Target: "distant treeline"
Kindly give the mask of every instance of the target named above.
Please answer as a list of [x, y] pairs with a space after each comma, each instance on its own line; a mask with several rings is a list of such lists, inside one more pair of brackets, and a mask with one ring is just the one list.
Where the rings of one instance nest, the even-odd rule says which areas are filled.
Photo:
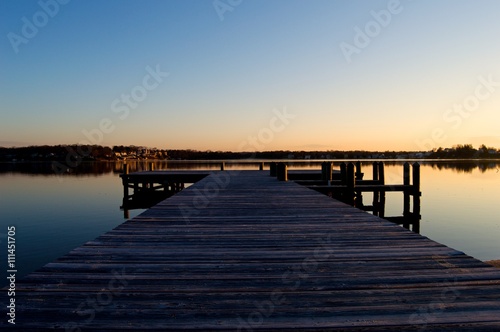
[[114, 160], [139, 159], [167, 159], [167, 151], [154, 148], [149, 148], [137, 146], [115, 146], [111, 147], [96, 145], [79, 145], [75, 145], [35, 146], [7, 148], [0, 147], [0, 161], [66, 161], [70, 163], [85, 161]]
[[138, 146], [115, 146], [111, 147], [96, 145], [76, 145], [36, 146], [5, 148], [0, 146], [0, 161], [6, 162], [19, 161], [60, 161], [69, 164], [82, 161], [121, 160], [153, 160], [204, 160], [259, 159], [293, 159], [297, 160], [318, 159], [421, 159], [495, 159], [500, 158], [500, 150], [482, 145], [477, 149], [468, 143], [464, 145], [457, 145], [451, 148], [438, 148], [428, 152], [414, 151], [386, 151], [380, 152], [356, 150], [352, 151], [291, 151], [287, 150], [254, 152], [206, 151], [188, 150], [190, 149], [178, 150], [150, 148]]

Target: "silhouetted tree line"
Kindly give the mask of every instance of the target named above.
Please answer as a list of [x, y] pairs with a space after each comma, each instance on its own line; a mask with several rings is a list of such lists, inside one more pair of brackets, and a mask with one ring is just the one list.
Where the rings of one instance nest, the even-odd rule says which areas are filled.
[[482, 145], [477, 150], [470, 144], [458, 145], [451, 148], [438, 148], [428, 152], [389, 151], [379, 152], [358, 150], [350, 151], [292, 151], [288, 150], [249, 152], [214, 151], [203, 151], [184, 149], [163, 150], [136, 146], [115, 146], [111, 147], [96, 145], [79, 145], [33, 146], [8, 148], [0, 147], [0, 161], [65, 161], [70, 164], [75, 161], [88, 161], [144, 159], [171, 160], [219, 160], [270, 159], [295, 159], [299, 160], [310, 159], [391, 159], [414, 158], [419, 159], [423, 158], [438, 159], [491, 159], [500, 158], [500, 150]]
[[455, 145], [454, 147], [450, 148], [443, 149], [442, 147], [435, 149], [429, 154], [429, 158], [434, 158], [441, 159], [439, 158], [454, 159], [494, 159], [500, 157], [500, 150], [492, 147], [488, 147], [483, 144], [477, 150], [470, 144], [465, 144], [463, 145]]
[[46, 145], [40, 146], [16, 147], [10, 148], [0, 147], [0, 161], [61, 161], [76, 160], [80, 161], [117, 160], [140, 158], [147, 159], [165, 159], [167, 156], [166, 150], [151, 149], [137, 146], [117, 146], [111, 147], [96, 145], [60, 145], [50, 146]]

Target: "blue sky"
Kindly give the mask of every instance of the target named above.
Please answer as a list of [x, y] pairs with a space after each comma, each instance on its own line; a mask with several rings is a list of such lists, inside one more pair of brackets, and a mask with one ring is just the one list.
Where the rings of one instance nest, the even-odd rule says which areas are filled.
[[0, 5], [0, 89], [1, 106], [0, 146], [91, 142], [106, 145], [131, 144], [162, 148], [187, 148], [204, 150], [279, 149], [320, 149], [421, 150], [467, 143], [500, 146], [500, 136], [497, 129], [500, 118], [500, 23], [500, 2], [493, 0], [385, 0], [344, 0], [189, 0], [141, 1], [53, 0], [27, 1], [1, 0]]

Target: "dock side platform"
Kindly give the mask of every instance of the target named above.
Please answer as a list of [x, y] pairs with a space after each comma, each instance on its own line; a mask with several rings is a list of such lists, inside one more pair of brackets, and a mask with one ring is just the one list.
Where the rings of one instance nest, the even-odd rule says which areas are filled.
[[[487, 331], [500, 330], [500, 270], [458, 251], [295, 183], [278, 181], [263, 171], [217, 171], [139, 215], [18, 281], [16, 287], [16, 328], [25, 331], [56, 329], [67, 331], [123, 331], [127, 330], [158, 331]], [[4, 316], [1, 328], [9, 327]]]

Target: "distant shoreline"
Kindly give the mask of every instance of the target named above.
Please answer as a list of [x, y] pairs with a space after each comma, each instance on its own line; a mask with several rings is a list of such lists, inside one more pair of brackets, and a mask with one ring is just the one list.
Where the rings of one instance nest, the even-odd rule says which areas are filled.
[[451, 148], [440, 148], [429, 151], [370, 151], [358, 150], [342, 151], [336, 150], [314, 151], [281, 150], [267, 151], [243, 152], [221, 151], [202, 151], [186, 149], [161, 149], [136, 146], [115, 146], [111, 147], [95, 145], [75, 145], [37, 146], [7, 148], [0, 146], [0, 162], [37, 161], [76, 163], [84, 161], [114, 161], [137, 160], [247, 160], [251, 159], [264, 160], [343, 160], [351, 159], [362, 160], [370, 159], [399, 160], [420, 160], [425, 159], [448, 160], [500, 160], [500, 150], [482, 145], [477, 150], [471, 145], [458, 145]]

